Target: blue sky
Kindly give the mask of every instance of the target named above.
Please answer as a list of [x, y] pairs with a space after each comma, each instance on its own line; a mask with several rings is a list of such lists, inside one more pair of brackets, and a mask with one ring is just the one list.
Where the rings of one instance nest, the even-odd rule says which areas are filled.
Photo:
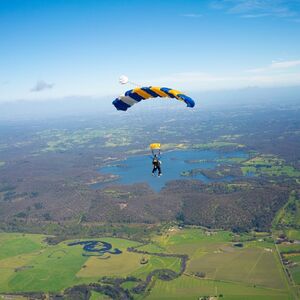
[[47, 99], [74, 96], [94, 96], [118, 95], [125, 88], [118, 83], [119, 75], [126, 74], [133, 81], [146, 85], [163, 85], [186, 91], [236, 89], [252, 86], [287, 86], [300, 85], [300, 0], [221, 0], [217, 1], [209, 0], [132, 1], [72, 0], [0, 0], [0, 101], [10, 101], [22, 99]]

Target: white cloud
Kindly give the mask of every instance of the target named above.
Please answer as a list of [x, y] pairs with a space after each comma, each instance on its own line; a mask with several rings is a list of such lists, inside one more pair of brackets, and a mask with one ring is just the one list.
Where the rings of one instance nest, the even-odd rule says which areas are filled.
[[203, 16], [202, 14], [188, 13], [190, 14], [182, 14], [181, 16], [189, 18], [199, 18]]
[[54, 85], [53, 83], [48, 83], [42, 80], [39, 80], [31, 90], [31, 92], [38, 92], [43, 91], [48, 89], [52, 89]]
[[249, 69], [244, 72], [248, 73], [261, 73], [267, 70], [267, 68], [252, 68], [254, 69]]
[[300, 4], [298, 0], [221, 0], [217, 1], [213, 1], [211, 5], [212, 8], [215, 9], [223, 10], [228, 13], [235, 14], [240, 14], [245, 18], [254, 18], [270, 16], [282, 18], [289, 18], [294, 17], [299, 15]]
[[270, 14], [264, 13], [262, 14], [251, 14], [243, 15], [240, 17], [245, 18], [250, 18], [248, 19], [255, 18], [261, 18], [265, 17], [270, 16]]
[[243, 88], [252, 86], [261, 87], [268, 87], [289, 86], [300, 85], [300, 72], [286, 73], [279, 72], [264, 73], [260, 74], [250, 73], [230, 74], [226, 75], [210, 74], [199, 72], [183, 72], [149, 80], [143, 81], [144, 84], [153, 85], [163, 85], [177, 89], [183, 90], [182, 89], [199, 91], [210, 90], [235, 89]]
[[286, 61], [276, 62], [272, 62], [272, 63], [270, 67], [275, 69], [282, 68], [290, 68], [300, 65], [300, 60], [294, 60], [292, 61]]
[[272, 63], [270, 65], [263, 67], [246, 70], [247, 73], [260, 73], [267, 72], [278, 69], [288, 69], [296, 67], [300, 65], [300, 60], [292, 60], [288, 61], [272, 61]]

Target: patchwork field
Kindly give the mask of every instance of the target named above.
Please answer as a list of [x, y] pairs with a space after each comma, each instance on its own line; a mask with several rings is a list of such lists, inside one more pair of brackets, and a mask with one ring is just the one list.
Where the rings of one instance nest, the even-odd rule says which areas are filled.
[[106, 254], [103, 256], [83, 256], [83, 247], [79, 245], [71, 247], [67, 245], [70, 241], [64, 242], [54, 246], [47, 245], [43, 242], [44, 236], [13, 234], [0, 234], [1, 255], [0, 266], [1, 271], [0, 288], [0, 292], [19, 292], [42, 291], [59, 291], [63, 289], [80, 283], [95, 282], [101, 277], [106, 275], [119, 276], [128, 275], [140, 268], [149, 270], [149, 266], [140, 264], [142, 254], [130, 253], [126, 251], [127, 247], [132, 247], [138, 245], [138, 243], [125, 240], [105, 238], [100, 240], [111, 243], [123, 252], [119, 255]]
[[270, 252], [271, 250], [266, 250], [262, 248], [251, 247], [244, 249], [234, 249], [230, 247], [225, 248], [220, 248], [213, 253], [207, 254], [201, 257], [195, 257], [189, 264], [187, 271], [192, 273], [201, 272], [205, 272], [207, 278], [221, 280], [225, 280], [238, 282], [242, 282], [250, 284], [263, 286], [280, 289], [284, 288], [284, 281], [282, 275], [278, 270], [277, 262], [274, 254]]
[[227, 282], [208, 280], [204, 280], [184, 275], [181, 277], [169, 282], [157, 280], [154, 287], [151, 292], [151, 294], [146, 298], [147, 300], [158, 299], [188, 299], [186, 300], [198, 299], [202, 296], [219, 296], [220, 299], [241, 300], [257, 300], [271, 300], [275, 299], [280, 300], [285, 300], [292, 299], [284, 290], [272, 289], [268, 289], [261, 287], [255, 287], [247, 285], [239, 284], [232, 282]]
[[[163, 234], [151, 236], [152, 242], [144, 245], [134, 241], [115, 238], [102, 238], [90, 240], [80, 240], [81, 244], [74, 244], [79, 241], [71, 240], [65, 241], [55, 245], [49, 245], [44, 242], [45, 236], [41, 235], [0, 233], [0, 267], [1, 271], [0, 284], [0, 293], [29, 292], [37, 291], [48, 292], [63, 292], [66, 288], [81, 284], [95, 283], [106, 278], [135, 278], [136, 282], [131, 279], [121, 283], [120, 287], [124, 290], [128, 290], [134, 299], [191, 299], [197, 299], [202, 296], [217, 296], [227, 299], [294, 299], [274, 245], [263, 238], [254, 237], [249, 235], [239, 236], [227, 231], [208, 231], [197, 228], [183, 229], [172, 227]], [[145, 291], [141, 293], [135, 292], [135, 287], [141, 282], [145, 282], [146, 278], [157, 270], [168, 270], [174, 274], [180, 274], [182, 261], [178, 254], [184, 254], [189, 256], [184, 272], [181, 276], [176, 275], [173, 279], [166, 279], [153, 275], [149, 285]], [[103, 293], [92, 290], [90, 299], [111, 299]], [[136, 251], [127, 251], [133, 247]], [[237, 240], [243, 241], [235, 244]]]
[[[300, 246], [299, 242], [300, 230], [295, 229], [285, 230], [286, 236], [290, 240], [283, 242], [276, 246], [280, 254], [287, 273], [290, 279], [290, 282], [295, 292], [300, 299]], [[281, 235], [282, 237], [282, 232]]]
[[[164, 294], [160, 289], [164, 290], [173, 299], [171, 290], [174, 289], [174, 297], [180, 299], [181, 288], [176, 290], [176, 286], [183, 285], [183, 295], [186, 285], [186, 292], [194, 290], [196, 293], [185, 299], [195, 299], [196, 295], [215, 295], [214, 288], [218, 288], [218, 291], [223, 294], [225, 299], [238, 299], [266, 299], [276, 299], [274, 295], [278, 295], [278, 299], [289, 299], [288, 284], [277, 253], [273, 243], [265, 240], [259, 237], [255, 240], [242, 242], [242, 247], [234, 246], [233, 240], [246, 240], [250, 238], [246, 236], [236, 236], [232, 233], [224, 231], [218, 231], [214, 232], [195, 229], [182, 230], [174, 229], [170, 229], [167, 235], [161, 236], [155, 238], [156, 242], [170, 252], [177, 253], [187, 253], [189, 257], [184, 277], [181, 277], [171, 282], [160, 282], [156, 284], [149, 299], [156, 299], [155, 293]], [[195, 275], [200, 274], [205, 278], [200, 278]], [[230, 294], [226, 293], [230, 290]]]
[[285, 164], [284, 160], [280, 159], [273, 155], [261, 155], [253, 158], [243, 163], [243, 166], [241, 167], [243, 174], [251, 173], [256, 176], [266, 175], [269, 176], [282, 176], [294, 178], [296, 179], [300, 177], [300, 172], [296, 169], [291, 166]]
[[292, 253], [290, 254], [284, 254], [283, 256], [289, 263], [289, 265], [287, 266], [292, 277], [294, 283], [299, 286], [300, 284], [300, 253]]

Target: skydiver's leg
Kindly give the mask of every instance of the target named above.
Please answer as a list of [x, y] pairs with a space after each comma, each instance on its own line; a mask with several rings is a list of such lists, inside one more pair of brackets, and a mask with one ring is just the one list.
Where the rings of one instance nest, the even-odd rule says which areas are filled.
[[161, 169], [160, 165], [157, 166], [158, 172], [158, 176], [162, 175], [161, 174]]
[[157, 170], [156, 166], [153, 166], [152, 174], [154, 175], [156, 170]]

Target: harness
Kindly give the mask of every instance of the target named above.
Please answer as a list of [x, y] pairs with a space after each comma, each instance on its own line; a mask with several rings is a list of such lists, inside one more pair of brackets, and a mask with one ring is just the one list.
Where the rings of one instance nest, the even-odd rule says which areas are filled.
[[158, 165], [159, 164], [159, 160], [156, 158], [154, 158], [152, 162], [154, 165]]

